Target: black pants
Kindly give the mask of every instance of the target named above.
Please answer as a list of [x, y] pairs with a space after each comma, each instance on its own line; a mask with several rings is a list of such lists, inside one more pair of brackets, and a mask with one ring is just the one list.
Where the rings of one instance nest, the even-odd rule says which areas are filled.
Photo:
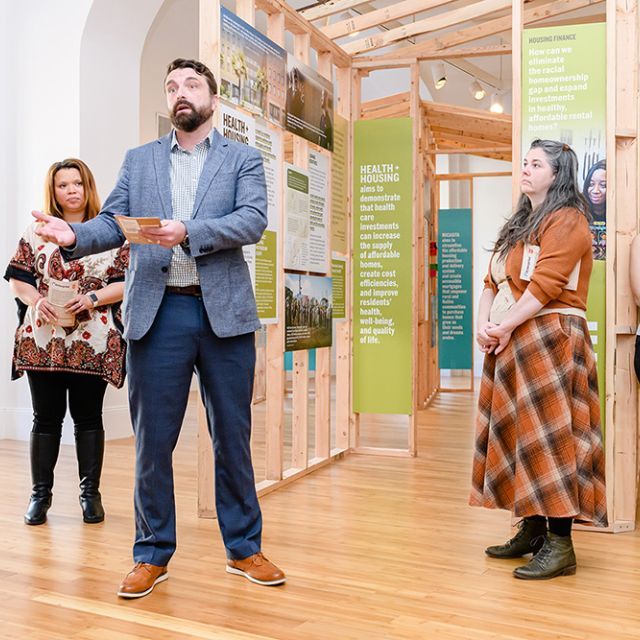
[[635, 345], [634, 362], [634, 367], [636, 375], [639, 383], [640, 381], [640, 335], [636, 337]]
[[107, 383], [100, 376], [79, 373], [27, 371], [31, 393], [34, 416], [33, 423], [33, 433], [61, 434], [63, 422], [67, 408], [67, 394], [70, 413], [73, 420], [76, 432], [83, 431], [103, 430], [102, 409]]

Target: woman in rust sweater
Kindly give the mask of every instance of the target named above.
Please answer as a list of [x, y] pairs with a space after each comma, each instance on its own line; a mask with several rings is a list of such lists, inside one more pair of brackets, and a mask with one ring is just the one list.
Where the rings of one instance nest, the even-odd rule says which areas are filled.
[[485, 356], [480, 392], [470, 505], [507, 509], [522, 519], [518, 533], [505, 544], [488, 547], [485, 552], [492, 558], [517, 558], [532, 552], [530, 561], [513, 572], [520, 579], [543, 579], [576, 573], [576, 560], [571, 537], [572, 520], [607, 526], [605, 477], [596, 364], [585, 315], [592, 260], [589, 208], [577, 185], [577, 157], [571, 148], [557, 141], [535, 140], [526, 156], [521, 179], [522, 194], [515, 212], [501, 230], [494, 249], [479, 306], [477, 340]]

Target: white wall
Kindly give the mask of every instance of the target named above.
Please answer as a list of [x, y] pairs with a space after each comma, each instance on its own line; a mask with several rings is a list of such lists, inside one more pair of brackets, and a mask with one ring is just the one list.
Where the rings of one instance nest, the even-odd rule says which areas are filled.
[[[409, 91], [411, 84], [410, 70], [406, 68], [392, 69], [372, 71], [368, 76], [362, 79], [361, 90], [361, 101], [365, 102]], [[431, 100], [431, 95], [421, 79], [420, 84], [420, 95], [422, 100]]]
[[147, 35], [141, 58], [140, 91], [140, 142], [144, 143], [157, 138], [156, 113], [167, 114], [167, 109], [163, 83], [167, 64], [176, 58], [198, 58], [199, 23], [198, 18], [198, 0], [167, 0], [158, 13]]
[[[79, 71], [78, 64], [82, 28], [91, 4], [91, 0], [59, 0], [54, 3], [3, 3], [3, 27], [8, 32], [3, 36], [5, 69], [10, 75], [2, 81], [8, 92], [1, 100], [6, 116], [1, 118], [6, 130], [2, 140], [3, 152], [8, 171], [1, 172], [7, 183], [3, 190], [3, 212], [2, 265], [6, 264], [15, 251], [18, 237], [30, 221], [30, 211], [42, 207], [42, 187], [46, 171], [51, 162], [79, 153]], [[15, 304], [7, 286], [3, 284], [0, 295], [1, 316], [4, 337], [0, 347], [0, 390], [2, 437], [27, 438], [31, 423], [31, 405], [26, 380], [11, 382], [9, 378], [11, 355], [13, 346], [11, 338], [16, 326]]]
[[163, 0], [94, 0], [82, 37], [80, 64], [81, 97], [80, 108], [81, 155], [92, 168], [102, 197], [106, 197], [113, 187], [126, 150], [139, 144], [141, 58], [146, 36], [158, 12], [164, 4]]
[[[2, 212], [5, 231], [4, 237], [0, 242], [2, 249], [2, 260], [6, 261], [17, 231], [16, 216], [15, 187], [17, 177], [16, 162], [10, 162], [11, 152], [15, 147], [15, 126], [14, 122], [15, 110], [8, 110], [9, 87], [15, 87], [16, 82], [13, 65], [6, 63], [4, 71], [4, 80], [0, 85], [0, 139], [4, 148], [0, 155], [0, 212]], [[0, 362], [9, 363], [11, 355], [11, 341], [9, 337], [15, 324], [15, 316], [11, 308], [11, 300], [5, 285], [0, 298], [0, 325], [6, 338], [0, 343]], [[13, 23], [13, 6], [3, 1], [0, 5], [0, 55], [4, 61], [9, 60], [9, 52], [15, 47], [14, 32], [9, 23]], [[12, 389], [7, 380], [8, 367], [4, 369], [4, 376], [0, 376], [0, 439], [6, 436], [7, 409], [11, 401]]]
[[[473, 221], [473, 247], [474, 265], [473, 272], [474, 294], [474, 331], [479, 298], [483, 288], [483, 279], [487, 272], [492, 246], [496, 239], [499, 230], [511, 213], [511, 177], [496, 177], [492, 178], [474, 178]], [[469, 156], [468, 170], [472, 172], [511, 171], [511, 163], [483, 158]], [[481, 376], [483, 356], [474, 341], [474, 375]]]
[[[0, 96], [0, 122], [3, 150], [0, 168], [0, 200], [5, 217], [3, 238], [0, 242], [5, 265], [15, 250], [18, 236], [30, 220], [29, 211], [41, 207], [43, 181], [47, 168], [53, 161], [78, 155], [88, 162], [96, 176], [100, 194], [103, 200], [113, 185], [125, 151], [139, 143], [139, 107], [140, 59], [146, 35], [164, 0], [57, 0], [53, 2], [0, 3], [0, 47], [5, 63], [4, 87], [8, 87], [7, 95]], [[0, 364], [5, 372], [0, 378], [0, 438], [27, 439], [31, 426], [31, 404], [26, 380], [10, 382], [9, 375], [13, 332], [16, 325], [15, 304], [5, 284], [0, 295], [0, 317], [5, 338], [0, 345]], [[107, 437], [122, 437], [130, 434], [126, 392], [109, 388], [103, 409]], [[73, 430], [66, 424], [62, 442], [71, 442]]]

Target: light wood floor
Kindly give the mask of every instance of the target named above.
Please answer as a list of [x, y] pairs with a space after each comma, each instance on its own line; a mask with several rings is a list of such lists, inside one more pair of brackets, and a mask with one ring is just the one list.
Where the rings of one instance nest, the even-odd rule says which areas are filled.
[[486, 559], [483, 547], [505, 540], [509, 532], [509, 514], [469, 508], [466, 503], [470, 465], [474, 395], [470, 393], [442, 394], [422, 416], [417, 459], [350, 456], [262, 499], [265, 524], [264, 551], [289, 574], [285, 587], [265, 588], [224, 572], [224, 553], [215, 521], [195, 518], [195, 413], [192, 409], [175, 457], [179, 547], [170, 567], [170, 578], [150, 596], [137, 601], [121, 601], [114, 595], [118, 582], [131, 565], [133, 456], [131, 440], [108, 442], [103, 488], [108, 519], [101, 525], [82, 525], [77, 499], [74, 452], [63, 446], [48, 525], [30, 528], [21, 523], [29, 489], [26, 443], [0, 440], [0, 638], [15, 640], [122, 640], [202, 638], [253, 640], [293, 640], [410, 639], [461, 640], [584, 639], [613, 640], [640, 639], [640, 534], [574, 533], [579, 565], [577, 575], [538, 583], [516, 581], [510, 573], [519, 562]]

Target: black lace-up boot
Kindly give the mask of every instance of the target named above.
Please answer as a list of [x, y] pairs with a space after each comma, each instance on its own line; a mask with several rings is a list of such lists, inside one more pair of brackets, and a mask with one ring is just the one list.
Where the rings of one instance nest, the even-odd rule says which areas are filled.
[[576, 574], [576, 559], [571, 536], [560, 536], [549, 532], [545, 538], [542, 548], [527, 564], [515, 569], [513, 573], [516, 578], [530, 580], [550, 579], [559, 576]]
[[490, 557], [502, 559], [518, 558], [530, 553], [536, 554], [542, 547], [547, 530], [546, 525], [546, 519], [541, 517], [537, 518], [524, 518], [518, 525], [519, 529], [515, 536], [502, 545], [498, 545], [490, 546], [485, 549], [485, 553]]

